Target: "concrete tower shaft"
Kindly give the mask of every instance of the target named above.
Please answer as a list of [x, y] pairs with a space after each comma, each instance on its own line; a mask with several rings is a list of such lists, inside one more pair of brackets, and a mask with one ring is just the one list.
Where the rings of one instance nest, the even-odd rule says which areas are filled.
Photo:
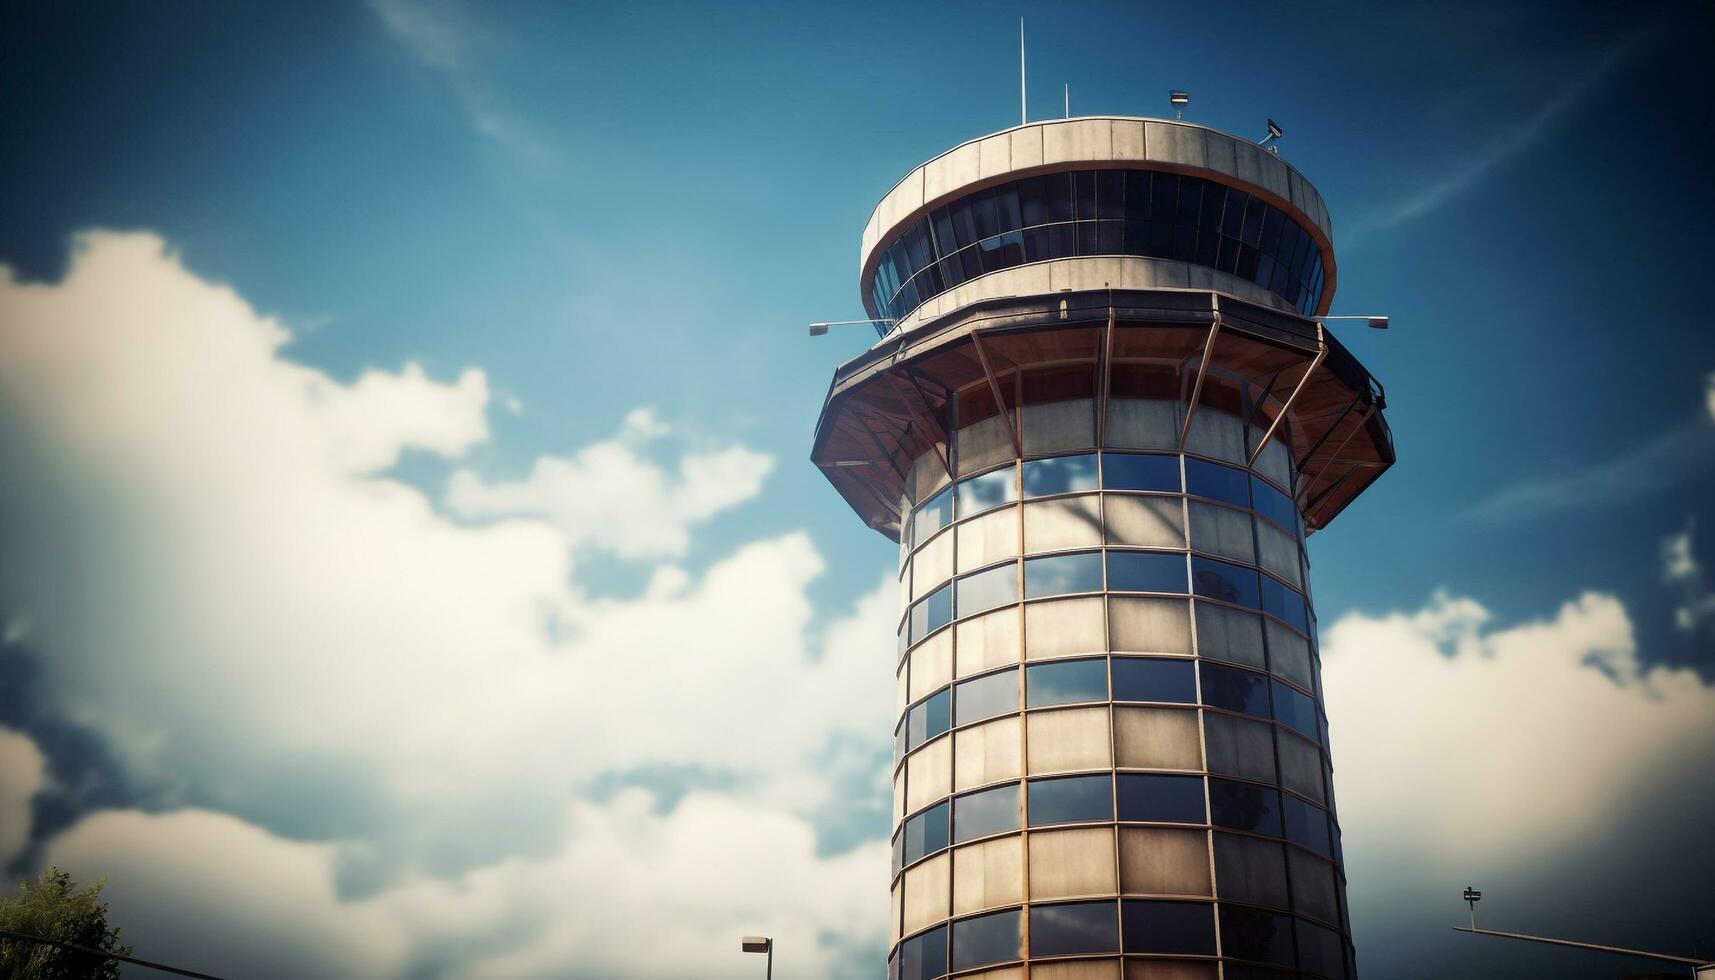
[[1241, 140], [1187, 123], [1101, 118], [1027, 125], [968, 143], [915, 170], [883, 199], [864, 234], [861, 289], [872, 314], [898, 322], [877, 346], [838, 369], [818, 425], [813, 458], [865, 522], [901, 543], [890, 966], [894, 978], [1351, 976], [1354, 972], [1303, 536], [1331, 519], [1394, 461], [1381, 388], [1316, 320], [1333, 296], [1334, 263], [1326, 211], [1314, 189], [1286, 164]]

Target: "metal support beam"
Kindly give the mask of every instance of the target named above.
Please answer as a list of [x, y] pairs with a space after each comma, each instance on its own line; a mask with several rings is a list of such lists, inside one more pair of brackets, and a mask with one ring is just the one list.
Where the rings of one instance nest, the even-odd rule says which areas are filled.
[[1363, 393], [1359, 393], [1337, 416], [1334, 421], [1304, 455], [1303, 460], [1303, 465], [1298, 468], [1298, 472], [1302, 474], [1315, 454], [1328, 440], [1346, 418], [1357, 406], [1363, 399]]
[[1257, 459], [1272, 437], [1282, 421], [1286, 419], [1292, 405], [1298, 396], [1306, 387], [1311, 377], [1327, 356], [1328, 350], [1322, 325], [1318, 322], [1318, 352], [1292, 392], [1248, 459], [1247, 466], [1254, 466]]
[[1221, 318], [1218, 308], [1213, 313], [1212, 322], [1207, 336], [1197, 374], [1187, 407], [1186, 415], [1178, 441], [1178, 450], [1183, 451], [1194, 419], [1216, 338], [1221, 328]]
[[998, 382], [982, 342], [980, 331], [973, 330], [970, 334], [971, 340], [1000, 415], [1004, 421], [1017, 458], [1023, 458], [1022, 447], [1020, 438], [998, 384]]
[[1109, 294], [1109, 309], [1104, 342], [1101, 354], [1100, 379], [1100, 393], [1097, 444], [1098, 449], [1106, 447], [1106, 427], [1110, 394], [1114, 343], [1116, 328], [1116, 310], [1112, 302], [1111, 288]]
[[1301, 482], [1301, 486], [1306, 490], [1319, 481], [1357, 432], [1361, 431], [1376, 409], [1373, 404], [1366, 409], [1356, 425], [1340, 442], [1330, 454], [1329, 458], [1307, 483]]
[[[954, 479], [949, 458], [942, 446], [950, 447], [951, 443], [950, 438], [938, 424], [933, 424], [933, 420], [926, 420], [923, 412], [914, 405], [892, 370], [884, 373], [895, 393], [912, 414], [916, 424], [924, 430], [938, 459], [942, 463], [949, 480]], [[913, 381], [913, 387], [921, 398], [921, 390], [916, 388]]]

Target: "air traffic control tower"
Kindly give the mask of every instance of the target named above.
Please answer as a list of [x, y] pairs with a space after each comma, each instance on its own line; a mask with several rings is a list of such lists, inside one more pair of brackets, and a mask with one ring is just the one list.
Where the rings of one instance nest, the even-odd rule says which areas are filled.
[[1354, 968], [1304, 536], [1327, 525], [1395, 460], [1380, 386], [1321, 324], [1337, 285], [1329, 217], [1319, 194], [1292, 166], [1250, 142], [1189, 122], [1095, 117], [1032, 123], [965, 143], [911, 171], [881, 199], [862, 235], [860, 295], [886, 336], [836, 371], [818, 425], [812, 458], [866, 524], [900, 544], [890, 978], [1352, 978]]

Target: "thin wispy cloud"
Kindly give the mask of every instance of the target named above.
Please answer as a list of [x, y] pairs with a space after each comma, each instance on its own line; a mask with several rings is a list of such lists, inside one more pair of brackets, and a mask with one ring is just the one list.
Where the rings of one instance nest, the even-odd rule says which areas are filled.
[[421, 65], [441, 79], [475, 130], [501, 147], [532, 172], [542, 173], [551, 167], [555, 158], [545, 143], [511, 111], [494, 91], [475, 62], [461, 24], [452, 7], [415, 0], [369, 0], [369, 5], [390, 35]]
[[1626, 500], [1640, 498], [1673, 486], [1682, 486], [1704, 471], [1715, 468], [1715, 428], [1702, 414], [1675, 426], [1628, 452], [1584, 468], [1550, 477], [1520, 481], [1504, 487], [1466, 511], [1462, 517], [1473, 522], [1493, 524], [1541, 518], [1580, 509], [1610, 505]]
[[1497, 168], [1540, 141], [1589, 94], [1600, 87], [1614, 72], [1643, 46], [1654, 32], [1653, 28], [1645, 28], [1608, 50], [1550, 100], [1505, 128], [1495, 139], [1460, 166], [1407, 197], [1359, 219], [1345, 237], [1345, 244], [1351, 246], [1374, 234], [1420, 218], [1439, 209], [1478, 184]]

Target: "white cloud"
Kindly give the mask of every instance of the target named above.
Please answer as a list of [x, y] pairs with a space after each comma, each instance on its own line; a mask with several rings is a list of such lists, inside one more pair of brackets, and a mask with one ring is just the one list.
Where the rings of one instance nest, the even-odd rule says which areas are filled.
[[448, 504], [465, 517], [543, 517], [553, 522], [573, 548], [589, 545], [609, 549], [626, 558], [676, 557], [688, 548], [690, 527], [756, 495], [773, 464], [771, 457], [740, 447], [683, 456], [675, 479], [639, 453], [642, 446], [667, 434], [670, 429], [645, 408], [631, 411], [616, 438], [583, 448], [574, 458], [541, 456], [523, 481], [491, 483], [468, 471], [456, 472], [449, 486]]
[[1707, 629], [1710, 640], [1715, 641], [1715, 593], [1695, 555], [1693, 546], [1695, 525], [1694, 519], [1681, 531], [1670, 535], [1662, 541], [1663, 579], [1678, 596], [1674, 612], [1674, 625], [1682, 632], [1692, 633]]
[[[825, 975], [820, 934], [878, 936], [885, 897], [886, 850], [878, 843], [819, 858], [810, 814], [835, 804], [856, 752], [885, 753], [892, 700], [891, 579], [823, 629], [805, 592], [823, 562], [803, 533], [743, 545], [697, 573], [661, 564], [640, 598], [592, 599], [573, 580], [573, 547], [606, 546], [623, 555], [679, 555], [696, 524], [757, 493], [771, 461], [739, 445], [656, 463], [667, 428], [646, 409], [629, 414], [618, 437], [540, 463], [534, 476], [513, 486], [459, 476], [465, 513], [521, 513], [473, 527], [450, 519], [385, 469], [407, 448], [455, 458], [486, 438], [487, 379], [474, 368], [441, 382], [411, 364], [344, 383], [286, 357], [287, 331], [233, 292], [192, 275], [152, 235], [82, 235], [63, 283], [22, 285], [0, 269], [0, 437], [22, 477], [0, 495], [0, 611], [27, 609], [51, 710], [107, 736], [135, 780], [173, 797], [245, 814], [245, 822], [210, 812], [98, 814], [54, 842], [49, 852], [112, 879], [136, 923], [135, 936], [190, 937], [150, 954], [203, 966], [197, 955], [236, 956], [272, 921], [283, 935], [329, 936], [325, 950], [280, 959], [294, 975], [392, 975], [433, 949], [478, 975], [562, 975], [576, 963], [620, 963], [661, 935], [626, 918], [640, 906], [679, 912], [683, 932], [637, 975], [679, 975], [753, 927], [801, 931], [805, 975]], [[625, 793], [602, 805], [572, 801], [573, 786], [657, 765], [719, 775], [732, 792], [694, 794], [660, 815]], [[340, 902], [332, 889], [354, 856], [379, 855], [370, 899]], [[230, 947], [201, 926], [233, 919]], [[208, 840], [175, 886], [175, 860]], [[307, 812], [319, 843], [298, 842]], [[707, 894], [685, 894], [686, 875]], [[420, 924], [437, 907], [442, 925]]]
[[1615, 597], [1588, 592], [1566, 603], [1553, 618], [1493, 629], [1489, 612], [1474, 600], [1438, 595], [1418, 614], [1349, 615], [1325, 633], [1324, 680], [1354, 909], [1388, 892], [1387, 878], [1403, 865], [1437, 874], [1481, 870], [1493, 875], [1555, 860], [1555, 855], [1593, 843], [1646, 794], [1709, 771], [1706, 747], [1715, 743], [1715, 691], [1690, 671], [1640, 665], [1631, 620]]
[[242, 977], [400, 976], [438, 959], [435, 975], [486, 980], [577, 975], [738, 977], [754, 975], [754, 964], [737, 951], [736, 937], [759, 932], [775, 936], [783, 947], [781, 976], [825, 977], [844, 972], [841, 954], [849, 942], [879, 948], [885, 940], [886, 845], [879, 841], [836, 857], [818, 857], [815, 830], [805, 821], [749, 799], [693, 793], [669, 813], [658, 813], [648, 793], [630, 789], [603, 806], [582, 801], [567, 805], [564, 848], [538, 861], [509, 860], [447, 880], [417, 877], [363, 900], [342, 900], [335, 890], [336, 856], [333, 846], [289, 841], [227, 815], [194, 809], [154, 815], [129, 810], [96, 813], [54, 839], [45, 858], [82, 880], [105, 877], [113, 917], [142, 954], [206, 972]]
[[45, 761], [34, 742], [25, 735], [0, 728], [0, 867], [4, 867], [21, 849], [28, 840], [32, 821], [32, 799], [45, 784], [46, 775]]

